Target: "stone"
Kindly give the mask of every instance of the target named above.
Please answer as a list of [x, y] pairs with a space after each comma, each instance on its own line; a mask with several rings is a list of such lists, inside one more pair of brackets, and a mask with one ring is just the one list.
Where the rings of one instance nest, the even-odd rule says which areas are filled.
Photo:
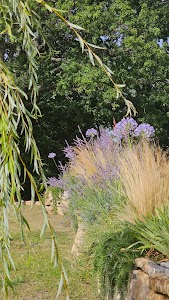
[[154, 291], [150, 290], [148, 296], [147, 295], [147, 300], [168, 300], [169, 298], [167, 296], [160, 294], [155, 293]]
[[164, 274], [165, 272], [165, 267], [162, 266], [148, 259], [144, 258], [139, 258], [135, 259], [136, 266], [145, 272], [150, 275], [151, 274], [160, 274], [158, 273]]
[[165, 262], [160, 263], [160, 265], [168, 269], [169, 269], [169, 261]]
[[28, 200], [23, 203], [27, 206], [33, 206], [34, 205], [34, 201]]
[[[129, 291], [126, 300], [169, 300], [169, 298], [167, 295], [168, 289], [167, 291], [166, 284], [166, 279], [167, 277], [160, 274], [156, 274], [150, 275], [141, 270], [134, 270], [133, 273], [129, 288]], [[161, 278], [165, 277], [165, 280]]]
[[168, 277], [169, 277], [169, 269], [167, 268], [165, 268], [165, 270], [164, 274]]
[[129, 289], [129, 294], [127, 298], [127, 300], [146, 300], [147, 298], [148, 293], [150, 292], [149, 285], [149, 278], [148, 274], [145, 273], [141, 270], [135, 270], [132, 277]]
[[35, 204], [35, 205], [40, 206], [41, 204], [41, 202], [40, 201], [36, 201]]
[[69, 201], [70, 196], [68, 191], [64, 191], [61, 197], [63, 201]]
[[66, 214], [68, 210], [69, 202], [69, 197], [70, 199], [69, 193], [68, 191], [64, 191], [60, 196], [59, 198], [61, 199], [58, 201], [57, 202], [57, 214], [61, 215], [62, 216]]
[[66, 211], [67, 213], [68, 207], [68, 201], [62, 200], [61, 200], [57, 202], [57, 214], [62, 216], [65, 215]]
[[82, 246], [84, 245], [84, 238], [86, 231], [86, 225], [82, 222], [78, 222], [78, 228], [75, 238], [74, 243], [72, 247], [71, 253], [76, 257], [77, 257], [81, 254], [82, 250]]
[[45, 207], [48, 214], [49, 214], [53, 213], [54, 209], [53, 211], [53, 196], [51, 191], [49, 190], [47, 190], [44, 194], [45, 203]]
[[169, 296], [169, 278], [167, 276], [159, 274], [154, 274], [156, 275], [150, 275], [149, 282], [150, 280], [150, 288], [154, 291], [158, 293], [159, 293]]

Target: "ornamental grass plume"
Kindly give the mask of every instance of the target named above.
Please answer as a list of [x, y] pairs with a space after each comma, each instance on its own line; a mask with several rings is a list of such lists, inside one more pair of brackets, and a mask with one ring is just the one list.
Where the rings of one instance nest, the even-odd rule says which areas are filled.
[[[76, 140], [76, 145], [73, 147], [74, 155], [73, 159], [69, 161], [69, 175], [72, 176], [82, 178], [88, 182], [92, 180], [97, 181], [105, 181], [115, 176], [116, 172], [117, 162], [117, 154], [120, 150], [120, 147], [113, 140], [111, 135], [109, 133], [112, 131], [107, 128], [106, 129], [100, 128], [100, 132], [99, 137], [97, 133], [97, 138], [93, 140], [93, 136], [88, 142], [83, 136], [83, 140]], [[92, 136], [87, 135], [88, 138]], [[96, 131], [95, 134], [96, 136]]]
[[132, 147], [133, 148], [128, 147], [124, 149], [123, 155], [119, 156], [119, 177], [122, 183], [123, 191], [124, 196], [126, 199], [123, 206], [123, 210], [118, 217], [128, 221], [135, 224], [135, 220], [143, 220], [145, 215], [154, 214], [157, 208], [169, 202], [169, 161], [165, 152], [164, 152], [159, 148], [154, 145], [150, 145], [147, 141], [143, 141], [136, 145]]

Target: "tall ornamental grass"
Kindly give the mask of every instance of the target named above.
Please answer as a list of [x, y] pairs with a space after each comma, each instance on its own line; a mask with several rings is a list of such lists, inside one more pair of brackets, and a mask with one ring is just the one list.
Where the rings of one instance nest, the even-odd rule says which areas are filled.
[[93, 183], [106, 181], [114, 176], [116, 172], [117, 159], [117, 155], [120, 150], [119, 146], [113, 139], [111, 135], [112, 131], [108, 128], [102, 128], [101, 126], [97, 132], [94, 128], [90, 129], [86, 132], [86, 137], [82, 136], [81, 140], [78, 137], [75, 141], [74, 146], [65, 148], [64, 152], [69, 159], [68, 168], [68, 172], [69, 176], [83, 179], [86, 183], [86, 184], [92, 181]]
[[143, 141], [138, 144], [134, 146], [130, 147], [126, 147], [123, 152], [123, 155], [119, 156], [119, 178], [122, 183], [123, 193], [126, 199], [123, 206], [123, 211], [119, 217], [130, 222], [134, 224], [136, 220], [144, 220], [144, 217], [150, 214], [154, 214], [157, 208], [162, 206], [168, 203], [169, 199], [169, 160], [165, 152], [163, 152], [160, 148], [145, 141]]

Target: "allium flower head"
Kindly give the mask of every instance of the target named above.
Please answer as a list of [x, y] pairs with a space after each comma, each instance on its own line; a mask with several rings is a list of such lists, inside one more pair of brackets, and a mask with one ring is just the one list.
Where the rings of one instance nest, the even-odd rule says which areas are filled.
[[113, 130], [113, 134], [116, 139], [117, 137], [117, 140], [122, 140], [120, 139], [124, 138], [129, 135], [132, 135], [133, 132], [138, 125], [136, 121], [132, 118], [126, 117], [128, 118], [123, 118], [121, 121], [116, 124]]
[[148, 138], [152, 138], [154, 136], [155, 132], [154, 127], [149, 124], [144, 123], [140, 124], [134, 131], [134, 135], [137, 137], [140, 137], [148, 139]]
[[91, 128], [87, 130], [86, 133], [86, 137], [93, 137], [98, 135], [98, 133], [96, 129], [92, 128]]
[[49, 152], [48, 158], [54, 158], [56, 155], [56, 153], [52, 153], [54, 152], [50, 153]]

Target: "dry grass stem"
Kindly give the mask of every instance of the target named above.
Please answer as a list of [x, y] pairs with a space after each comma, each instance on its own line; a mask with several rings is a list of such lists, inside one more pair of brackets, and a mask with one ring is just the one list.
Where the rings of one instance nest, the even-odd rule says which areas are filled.
[[106, 151], [105, 150], [98, 147], [97, 148], [97, 149], [92, 147], [94, 146], [85, 144], [78, 147], [74, 147], [74, 151], [76, 156], [76, 158], [72, 164], [70, 164], [69, 169], [69, 174], [74, 176], [78, 176], [82, 177], [88, 181], [90, 181], [92, 176], [96, 174], [99, 176], [101, 168], [102, 169], [106, 169], [107, 165], [112, 165], [112, 168], [115, 164], [115, 159], [109, 146], [108, 144]]

